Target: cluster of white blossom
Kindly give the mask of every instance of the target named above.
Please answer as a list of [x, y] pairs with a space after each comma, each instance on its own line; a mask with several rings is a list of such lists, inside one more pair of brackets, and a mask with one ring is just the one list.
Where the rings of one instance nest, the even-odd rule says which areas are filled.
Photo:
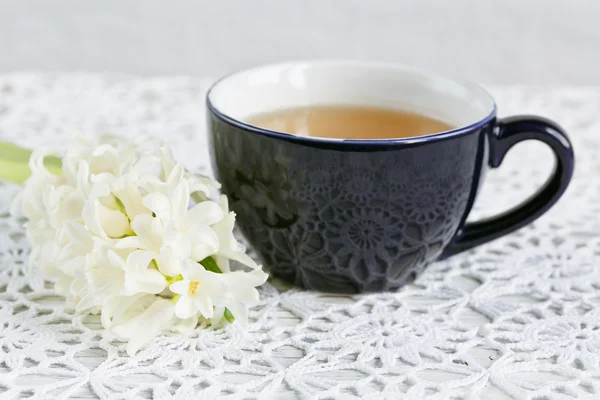
[[[174, 160], [168, 148], [158, 141], [146, 138], [130, 141], [111, 136], [93, 139], [79, 138], [62, 153], [40, 149], [33, 152], [29, 163], [31, 175], [13, 206], [13, 212], [27, 218], [26, 229], [31, 245], [30, 266], [55, 282], [55, 288], [78, 313], [101, 313], [103, 326], [128, 343], [127, 350], [131, 355], [165, 330], [181, 331], [194, 328], [201, 322], [214, 325], [235, 320], [243, 324], [247, 322], [247, 309], [258, 301], [258, 291], [254, 288], [266, 282], [267, 276], [245, 252], [245, 248], [233, 237], [235, 214], [228, 209], [227, 198], [223, 195], [217, 203], [209, 198], [211, 187], [218, 188], [218, 183], [190, 173]], [[62, 174], [53, 174], [43, 164], [48, 155], [62, 158]], [[243, 264], [247, 269], [231, 271], [230, 259]]]

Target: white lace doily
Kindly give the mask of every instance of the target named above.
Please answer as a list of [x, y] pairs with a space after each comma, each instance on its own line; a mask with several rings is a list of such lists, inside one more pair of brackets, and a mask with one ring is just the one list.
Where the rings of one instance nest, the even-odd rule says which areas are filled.
[[[285, 399], [382, 398], [598, 398], [600, 388], [600, 88], [541, 89], [520, 87], [491, 88], [498, 101], [501, 116], [517, 113], [540, 114], [558, 120], [571, 134], [577, 158], [576, 175], [565, 197], [545, 216], [519, 232], [443, 262], [434, 264], [412, 285], [396, 293], [355, 296], [336, 296], [298, 290], [271, 281], [261, 289], [261, 304], [252, 310], [247, 332], [234, 325], [221, 330], [197, 330], [193, 335], [161, 337], [151, 346], [129, 359], [122, 344], [103, 332], [97, 317], [80, 318], [63, 310], [61, 302], [44, 283], [25, 269], [29, 249], [19, 222], [7, 215], [16, 186], [0, 185], [0, 398], [26, 397], [177, 398]], [[150, 79], [88, 75], [55, 75], [17, 74], [0, 76], [0, 137], [30, 147], [63, 144], [75, 131], [158, 135], [174, 147], [176, 156], [193, 168], [207, 168], [203, 97], [208, 81], [182, 78]], [[553, 165], [550, 150], [537, 143], [525, 143], [512, 150], [499, 170], [490, 172], [472, 219], [495, 213], [521, 201], [544, 181]]]

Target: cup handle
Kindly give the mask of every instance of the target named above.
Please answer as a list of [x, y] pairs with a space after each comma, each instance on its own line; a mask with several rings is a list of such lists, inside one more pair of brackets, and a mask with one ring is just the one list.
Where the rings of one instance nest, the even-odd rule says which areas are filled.
[[514, 231], [534, 221], [548, 210], [561, 196], [565, 191], [572, 177], [574, 166], [574, 154], [569, 138], [562, 128], [552, 121], [537, 116], [515, 116], [498, 121], [493, 133], [490, 137], [490, 153], [489, 164], [491, 168], [497, 168], [510, 148], [517, 143], [527, 140], [538, 140], [548, 145], [554, 153], [556, 158], [556, 166], [551, 176], [538, 192], [520, 205], [497, 216], [471, 223], [466, 223], [457, 233], [454, 239], [446, 248], [439, 259], [445, 258], [495, 239]]

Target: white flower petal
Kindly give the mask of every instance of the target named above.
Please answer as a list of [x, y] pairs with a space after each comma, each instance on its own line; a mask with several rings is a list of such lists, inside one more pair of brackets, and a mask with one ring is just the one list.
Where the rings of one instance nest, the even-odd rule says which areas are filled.
[[94, 296], [94, 305], [100, 306], [110, 299], [123, 294], [123, 285], [125, 273], [123, 260], [106, 245], [96, 245], [92, 253], [87, 256], [87, 267], [85, 270], [85, 275], [90, 286], [90, 290]]
[[90, 175], [90, 168], [87, 162], [81, 159], [77, 164], [77, 174], [76, 178], [77, 180], [76, 187], [86, 196], [90, 194], [91, 187], [89, 179]]
[[139, 294], [132, 296], [125, 296], [113, 297], [106, 302], [102, 308], [101, 319], [102, 324], [105, 329], [110, 330], [113, 326], [131, 318], [130, 314], [135, 312], [139, 309], [140, 311], [146, 308], [153, 300], [154, 296], [145, 294]]
[[[110, 187], [109, 185], [110, 181], [115, 179], [114, 175], [108, 174], [100, 174], [102, 175], [92, 177], [94, 183], [91, 188], [89, 194], [90, 198], [95, 199], [100, 198], [107, 197], [111, 195], [110, 191]], [[114, 198], [113, 201], [114, 204]]]
[[62, 231], [68, 239], [67, 244], [62, 247], [58, 255], [58, 261], [62, 263], [67, 262], [73, 258], [85, 256], [87, 254], [92, 250], [93, 246], [92, 237], [86, 228], [81, 224], [67, 220], [62, 223]]
[[47, 149], [43, 148], [40, 148], [33, 150], [29, 160], [28, 165], [31, 171], [32, 171], [32, 175], [36, 174], [45, 175], [49, 177], [55, 176], [52, 173], [48, 171], [44, 164], [45, 158], [49, 156], [53, 155], [53, 152]]
[[63, 273], [60, 273], [59, 277], [56, 281], [54, 287], [54, 288], [57, 293], [61, 295], [66, 296], [69, 291], [69, 289], [74, 279], [73, 277]]
[[62, 216], [61, 214], [61, 219], [64, 220], [66, 219], [74, 221], [83, 221], [82, 216], [82, 211], [85, 204], [85, 200], [84, 196], [79, 193], [70, 193], [66, 198], [61, 206]]
[[207, 275], [208, 273], [203, 266], [196, 262], [190, 259], [182, 260], [181, 267], [181, 273], [184, 278], [191, 280], [207, 280], [212, 278], [212, 275]]
[[97, 236], [102, 237], [108, 239], [108, 237], [104, 231], [100, 222], [96, 214], [96, 206], [94, 201], [91, 201], [85, 205], [82, 211], [82, 215], [86, 226], [90, 232]]
[[75, 311], [78, 313], [83, 313], [88, 311], [96, 306], [95, 301], [95, 297], [92, 292], [88, 292], [83, 295], [83, 297], [77, 301], [77, 303], [75, 306]]
[[212, 225], [222, 220], [225, 216], [225, 214], [219, 205], [212, 201], [205, 201], [195, 205], [186, 213], [185, 220], [183, 223], [183, 229], [186, 229], [191, 226], [199, 224], [202, 225]]
[[244, 279], [248, 285], [256, 287], [261, 285], [265, 283], [266, 282], [268, 278], [268, 274], [265, 273], [259, 266], [257, 269], [247, 272], [244, 273]]
[[125, 271], [127, 267], [125, 262], [124, 262], [122, 258], [113, 251], [109, 249], [107, 250], [106, 251], [106, 256], [110, 264], [121, 269], [121, 270]]
[[181, 296], [176, 303], [174, 311], [176, 316], [179, 318], [185, 319], [190, 318], [195, 315], [198, 311], [197, 307], [196, 307], [194, 299], [190, 296]]
[[128, 271], [136, 273], [141, 273], [147, 270], [149, 265], [154, 258], [156, 253], [140, 250], [131, 253], [127, 258], [126, 262]]
[[259, 269], [257, 269], [250, 272], [238, 271], [227, 273], [222, 275], [222, 280], [236, 299], [236, 301], [249, 305], [254, 305], [259, 299], [259, 295], [255, 287], [262, 285], [267, 280], [268, 275]]
[[182, 224], [187, 211], [190, 199], [190, 194], [188, 182], [185, 180], [181, 180], [177, 185], [171, 194], [171, 218], [176, 221]]
[[155, 192], [144, 196], [142, 199], [142, 204], [154, 213], [156, 217], [166, 221], [172, 219], [171, 212], [171, 205], [169, 200], [163, 193]]
[[159, 220], [153, 218], [149, 215], [139, 215], [131, 222], [131, 227], [137, 236], [132, 236], [121, 239], [116, 246], [118, 248], [137, 248], [155, 252], [159, 252], [162, 242], [161, 234], [162, 232], [162, 226]]
[[158, 257], [156, 259], [159, 270], [163, 275], [168, 276], [178, 276], [181, 272], [181, 258], [177, 257], [172, 247], [168, 246], [163, 246]]
[[191, 245], [191, 249], [189, 257], [196, 261], [201, 261], [207, 257], [217, 252], [219, 248], [219, 243], [217, 235], [212, 228], [205, 226], [197, 226], [192, 229], [186, 231], [186, 236]]
[[[213, 317], [213, 304], [209, 296], [193, 296], [193, 302], [196, 308], [200, 313], [204, 317], [209, 319]], [[186, 298], [190, 298], [187, 295]]]
[[150, 212], [142, 203], [142, 195], [139, 187], [131, 182], [120, 182], [112, 189], [112, 193], [120, 200], [124, 207], [129, 218], [132, 219], [141, 214], [149, 214]]
[[121, 249], [133, 248], [142, 249], [152, 248], [153, 246], [148, 244], [148, 242], [145, 237], [139, 236], [129, 236], [119, 240], [116, 244], [116, 248]]
[[190, 280], [185, 279], [177, 282], [175, 282], [169, 286], [169, 288], [173, 293], [180, 294], [187, 294], [189, 288]]
[[101, 204], [98, 200], [91, 200], [83, 207], [83, 218], [86, 225], [91, 232], [103, 238], [120, 238], [130, 233], [131, 231], [128, 218], [121, 211], [110, 209]]
[[116, 335], [123, 339], [128, 340], [127, 353], [132, 357], [142, 347], [155, 339], [158, 333], [168, 327], [173, 318], [174, 312], [174, 306], [170, 301], [163, 299], [155, 298], [155, 301], [141, 313], [128, 321], [113, 327], [112, 330]]
[[154, 234], [152, 225], [154, 220], [150, 215], [144, 215], [139, 215], [132, 220], [131, 225], [132, 229], [137, 235], [142, 236], [149, 236]]
[[221, 306], [215, 306], [213, 316], [210, 320], [210, 324], [215, 327], [221, 326], [225, 321], [224, 316], [225, 308], [227, 307]]
[[183, 179], [185, 171], [182, 165], [174, 163], [174, 161], [167, 148], [163, 147], [163, 149], [161, 149], [162, 155], [161, 159], [164, 170], [166, 177], [165, 181], [168, 188], [172, 189]]
[[248, 320], [248, 311], [246, 306], [240, 303], [232, 303], [227, 306], [231, 313], [234, 317], [236, 322], [243, 326], [247, 326]]
[[188, 332], [195, 328], [198, 324], [198, 316], [195, 315], [191, 317], [186, 319], [178, 319], [171, 328], [172, 331], [177, 331], [175, 332], [183, 333]]
[[56, 264], [56, 268], [70, 276], [74, 276], [85, 269], [87, 265], [87, 256], [76, 256], [78, 257], [73, 257], [67, 260], [62, 260]]
[[125, 274], [125, 290], [127, 294], [146, 293], [157, 294], [162, 292], [165, 288], [167, 283], [165, 278], [158, 270], [149, 269], [143, 273], [137, 274]]
[[235, 221], [235, 214], [231, 212], [219, 222], [213, 226], [213, 229], [216, 233], [218, 237], [220, 245], [218, 254], [237, 261], [252, 268], [257, 268], [257, 264], [249, 256], [245, 254], [245, 249], [235, 238], [233, 234], [233, 229]]
[[231, 272], [229, 259], [227, 257], [220, 255], [215, 255], [217, 256], [213, 256], [222, 273], [226, 273]]
[[115, 238], [120, 238], [131, 233], [131, 228], [129, 225], [129, 220], [126, 215], [119, 211], [111, 209], [100, 204], [99, 207], [99, 216], [101, 220], [102, 226], [108, 237]]
[[198, 174], [191, 173], [187, 173], [186, 177], [190, 183], [190, 191], [193, 193], [200, 193], [207, 198], [210, 196], [210, 187], [217, 189], [222, 188], [220, 183], [205, 176]]

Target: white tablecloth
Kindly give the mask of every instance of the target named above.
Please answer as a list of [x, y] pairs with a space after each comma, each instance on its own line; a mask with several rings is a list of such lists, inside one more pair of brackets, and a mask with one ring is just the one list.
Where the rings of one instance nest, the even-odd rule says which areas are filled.
[[[261, 289], [261, 304], [252, 310], [247, 331], [235, 325], [219, 330], [197, 330], [193, 335], [160, 337], [154, 344], [130, 358], [124, 353], [124, 345], [103, 331], [97, 317], [79, 317], [62, 308], [61, 299], [53, 295], [51, 286], [27, 272], [28, 245], [19, 222], [8, 215], [9, 203], [18, 187], [0, 185], [0, 398], [32, 397], [169, 398], [317, 398], [556, 398], [597, 398], [600, 388], [600, 88], [562, 88], [492, 87], [502, 116], [518, 113], [534, 113], [556, 119], [570, 132], [577, 156], [576, 175], [565, 197], [545, 216], [519, 232], [432, 266], [414, 284], [398, 292], [355, 296], [336, 296], [298, 290], [272, 280]], [[14, 74], [0, 76], [0, 138], [30, 147], [63, 145], [74, 132], [97, 133], [109, 131], [126, 135], [147, 134], [160, 136], [174, 147], [176, 156], [191, 168], [207, 168], [203, 95], [209, 81], [183, 78], [143, 79], [123, 76]], [[539, 143], [521, 144], [510, 152], [500, 169], [490, 172], [472, 219], [490, 215], [514, 205], [536, 190], [549, 174], [553, 161], [550, 151]]]

